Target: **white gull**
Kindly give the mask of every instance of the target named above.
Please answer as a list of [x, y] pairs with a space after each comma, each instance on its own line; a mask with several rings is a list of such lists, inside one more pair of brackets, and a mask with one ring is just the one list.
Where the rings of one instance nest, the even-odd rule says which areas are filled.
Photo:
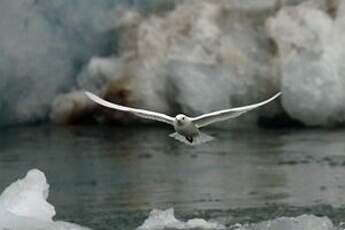
[[86, 95], [93, 101], [103, 106], [114, 109], [119, 111], [128, 112], [143, 118], [154, 120], [162, 122], [169, 124], [173, 126], [176, 132], [171, 134], [169, 136], [186, 144], [193, 145], [204, 143], [210, 141], [215, 138], [203, 133], [198, 129], [213, 123], [226, 120], [231, 118], [235, 118], [249, 111], [264, 105], [272, 101], [281, 95], [281, 92], [266, 100], [258, 103], [246, 106], [221, 110], [209, 113], [195, 117], [189, 117], [183, 114], [180, 114], [174, 117], [169, 116], [161, 113], [140, 109], [132, 108], [112, 103], [101, 98], [90, 92], [85, 92]]

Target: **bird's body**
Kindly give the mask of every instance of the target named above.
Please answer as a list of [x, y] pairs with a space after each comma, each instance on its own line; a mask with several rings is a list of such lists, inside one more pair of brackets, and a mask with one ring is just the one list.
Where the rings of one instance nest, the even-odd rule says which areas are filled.
[[182, 135], [187, 137], [191, 137], [191, 138], [196, 136], [199, 134], [199, 130], [194, 124], [189, 117], [181, 114], [175, 117], [174, 124], [175, 131]]
[[[182, 114], [180, 114], [175, 117], [173, 124], [176, 133], [182, 135], [189, 143], [193, 143], [196, 138], [200, 135], [200, 131], [199, 130], [191, 120], [192, 119]], [[174, 137], [173, 134], [170, 136]]]
[[169, 124], [173, 126], [176, 132], [170, 135], [172, 137], [180, 141], [190, 145], [195, 145], [210, 141], [214, 138], [206, 134], [202, 133], [199, 129], [212, 123], [229, 119], [237, 117], [253, 109], [257, 108], [270, 102], [281, 95], [278, 93], [274, 96], [269, 99], [259, 103], [247, 106], [229, 109], [222, 110], [206, 114], [196, 117], [189, 117], [185, 115], [181, 114], [174, 117], [159, 113], [145, 110], [132, 108], [115, 104], [107, 101], [89, 92], [85, 92], [88, 97], [95, 102], [103, 106], [124, 112], [128, 112], [143, 118], [150, 119], [162, 122]]

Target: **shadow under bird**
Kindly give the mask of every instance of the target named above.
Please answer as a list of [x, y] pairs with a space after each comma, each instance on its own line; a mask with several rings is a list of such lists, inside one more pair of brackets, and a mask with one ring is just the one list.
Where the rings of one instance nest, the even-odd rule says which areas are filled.
[[93, 101], [103, 106], [120, 111], [127, 112], [131, 113], [142, 118], [154, 120], [162, 122], [169, 124], [173, 126], [176, 132], [169, 135], [177, 140], [189, 145], [196, 145], [210, 141], [214, 139], [214, 138], [204, 133], [199, 130], [200, 128], [216, 122], [223, 121], [231, 118], [235, 118], [249, 111], [264, 105], [272, 101], [281, 95], [281, 92], [266, 100], [259, 103], [241, 107], [227, 109], [213, 112], [205, 114], [195, 117], [189, 117], [183, 114], [180, 114], [174, 117], [169, 116], [161, 113], [140, 109], [132, 108], [112, 103], [101, 98], [90, 92], [85, 92], [86, 95]]

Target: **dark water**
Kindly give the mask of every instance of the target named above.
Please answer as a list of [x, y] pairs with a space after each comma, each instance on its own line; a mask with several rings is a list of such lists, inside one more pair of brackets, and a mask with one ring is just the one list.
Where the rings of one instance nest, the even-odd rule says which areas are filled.
[[5, 128], [0, 131], [0, 189], [3, 190], [9, 183], [24, 176], [29, 169], [38, 168], [45, 172], [51, 186], [49, 200], [56, 208], [57, 214], [56, 218], [78, 223], [95, 229], [132, 229], [140, 225], [152, 208], [164, 209], [174, 207], [179, 218], [200, 217], [216, 219], [225, 223], [252, 222], [284, 215], [292, 215], [311, 213], [328, 216], [336, 221], [345, 221], [343, 206], [345, 199], [345, 131], [337, 130], [238, 130], [233, 132], [222, 130], [208, 130], [209, 134], [216, 136], [218, 140], [195, 147], [190, 147], [179, 143], [168, 137], [170, 129], [148, 127], [126, 128], [94, 126], [82, 127], [44, 127]]

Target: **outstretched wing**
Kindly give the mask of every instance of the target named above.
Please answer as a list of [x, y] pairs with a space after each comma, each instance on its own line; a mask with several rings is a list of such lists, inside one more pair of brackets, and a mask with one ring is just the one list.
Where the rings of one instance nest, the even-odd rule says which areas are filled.
[[242, 107], [233, 108], [214, 112], [206, 114], [196, 117], [192, 118], [193, 123], [198, 127], [198, 128], [203, 127], [215, 122], [223, 121], [228, 119], [237, 117], [247, 112], [256, 108], [264, 105], [272, 101], [281, 95], [281, 91], [275, 95], [267, 100], [264, 101], [259, 103]]
[[167, 115], [161, 113], [149, 111], [141, 109], [137, 109], [119, 105], [109, 102], [101, 98], [90, 92], [85, 92], [86, 95], [92, 100], [98, 104], [99, 104], [106, 107], [125, 112], [128, 112], [143, 118], [154, 120], [166, 123], [172, 125], [173, 125], [174, 118], [171, 117]]

